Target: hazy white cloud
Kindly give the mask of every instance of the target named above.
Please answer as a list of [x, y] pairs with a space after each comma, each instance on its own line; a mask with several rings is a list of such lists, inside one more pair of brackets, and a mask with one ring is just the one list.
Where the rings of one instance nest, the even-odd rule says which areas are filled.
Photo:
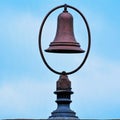
[[[106, 60], [106, 59], [95, 56], [90, 56], [85, 66], [75, 75], [71, 76], [72, 86], [73, 86], [73, 90], [75, 93], [73, 100], [74, 101], [73, 106], [74, 109], [77, 109], [77, 113], [80, 114], [78, 115], [84, 118], [84, 109], [86, 112], [86, 117], [90, 117], [95, 118], [98, 116], [101, 116], [101, 118], [107, 118], [112, 116], [112, 113], [114, 113], [114, 117], [117, 118], [119, 117], [120, 100], [119, 93], [120, 89], [119, 85], [120, 83], [118, 75], [120, 70], [120, 63], [114, 63], [116, 62]], [[95, 114], [93, 116], [93, 110]], [[116, 112], [116, 113], [114, 112], [115, 110]]]
[[[85, 117], [93, 117], [95, 118], [99, 113], [99, 116], [106, 113], [107, 114], [102, 117], [104, 118], [108, 116], [112, 111], [114, 111], [120, 107], [119, 104], [120, 99], [119, 94], [120, 89], [119, 87], [120, 81], [119, 83], [119, 78], [116, 77], [116, 74], [119, 74], [120, 63], [113, 63], [109, 61], [109, 62], [101, 58], [97, 57], [90, 57], [87, 62], [85, 66], [78, 72], [70, 76], [69, 77], [72, 83], [72, 89], [75, 93], [72, 98], [73, 102], [71, 106], [71, 108], [77, 112], [78, 116], [84, 117], [84, 112], [88, 115]], [[6, 113], [9, 118], [13, 118], [14, 116], [19, 117], [23, 116], [26, 118], [32, 117], [35, 118], [40, 118], [40, 117], [44, 118], [45, 116], [49, 116], [52, 111], [56, 108], [56, 103], [54, 102], [56, 98], [54, 94], [53, 95], [53, 91], [55, 91], [55, 82], [58, 80], [51, 75], [51, 77], [42, 75], [45, 76], [38, 79], [44, 79], [46, 80], [39, 80], [34, 78], [24, 77], [13, 78], [9, 76], [9, 80], [3, 80], [8, 82], [2, 82], [0, 89], [0, 97], [1, 95], [0, 104], [0, 113], [1, 119]], [[45, 110], [48, 109], [46, 113], [41, 113], [41, 111]], [[107, 109], [110, 106], [110, 104], [113, 110]], [[96, 115], [92, 115], [93, 110]], [[118, 117], [119, 115], [114, 114]], [[47, 82], [46, 78], [47, 79], [49, 79]], [[34, 114], [32, 114], [33, 112], [34, 110]], [[57, 75], [54, 76], [58, 77]]]
[[[9, 75], [9, 80], [4, 80], [8, 82], [5, 83], [4, 81], [0, 87], [0, 97], [1, 95], [0, 102], [0, 118], [4, 118], [5, 115], [9, 117], [7, 118], [12, 118], [17, 117], [22, 118], [20, 117], [31, 118], [34, 116], [34, 117], [39, 118], [43, 116], [49, 116], [50, 114], [50, 110], [54, 103], [54, 99], [50, 97], [53, 96], [53, 91], [56, 90], [52, 87], [48, 87], [51, 86], [53, 86], [53, 82], [47, 82], [39, 81], [34, 79], [28, 78], [22, 78], [18, 80], [18, 78], [13, 78], [15, 79], [10, 78], [10, 76]], [[45, 110], [48, 109], [48, 112], [44, 113], [41, 113], [42, 110]], [[34, 110], [34, 114], [33, 112]]]

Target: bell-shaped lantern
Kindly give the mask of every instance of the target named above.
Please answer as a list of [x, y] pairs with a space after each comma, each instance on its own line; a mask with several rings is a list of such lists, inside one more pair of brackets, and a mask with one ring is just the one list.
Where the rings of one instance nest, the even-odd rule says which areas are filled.
[[57, 30], [56, 35], [53, 42], [50, 43], [49, 48], [45, 50], [46, 52], [55, 53], [81, 53], [86, 52], [80, 48], [80, 44], [76, 41], [74, 34], [73, 27], [73, 18], [71, 14], [65, 9], [58, 17], [57, 26]]

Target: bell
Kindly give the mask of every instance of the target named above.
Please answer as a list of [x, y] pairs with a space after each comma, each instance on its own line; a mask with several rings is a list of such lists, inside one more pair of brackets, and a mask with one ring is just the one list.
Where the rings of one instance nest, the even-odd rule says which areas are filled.
[[45, 50], [46, 52], [55, 53], [81, 53], [86, 52], [80, 48], [80, 44], [77, 42], [76, 41], [74, 36], [73, 27], [73, 18], [71, 14], [65, 9], [58, 17], [57, 26], [57, 30], [56, 35], [53, 42], [50, 43], [49, 48]]

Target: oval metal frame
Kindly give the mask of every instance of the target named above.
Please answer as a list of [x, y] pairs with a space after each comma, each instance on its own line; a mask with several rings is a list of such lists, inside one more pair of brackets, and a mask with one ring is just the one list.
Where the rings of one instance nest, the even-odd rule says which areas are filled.
[[67, 7], [72, 9], [79, 13], [79, 14], [82, 18], [86, 26], [88, 35], [88, 45], [86, 53], [84, 58], [80, 65], [75, 69], [69, 72], [66, 72], [66, 75], [72, 74], [76, 72], [83, 66], [86, 61], [90, 51], [91, 43], [91, 38], [90, 29], [87, 21], [83, 14], [77, 9], [75, 7], [65, 4], [66, 5], [61, 5], [54, 8], [50, 11], [48, 13], [43, 20], [40, 28], [38, 42], [40, 54], [44, 63], [47, 67], [48, 69], [57, 74], [63, 74], [63, 72], [59, 72], [55, 70], [51, 67], [50, 67], [45, 58], [42, 51], [41, 39], [43, 26], [44, 26], [45, 22], [50, 14], [56, 10], [63, 7], [66, 9]]

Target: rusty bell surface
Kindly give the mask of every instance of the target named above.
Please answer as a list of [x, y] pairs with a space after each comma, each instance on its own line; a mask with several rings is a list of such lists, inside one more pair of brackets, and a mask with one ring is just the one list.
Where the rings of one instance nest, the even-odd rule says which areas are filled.
[[86, 52], [80, 48], [80, 44], [76, 41], [73, 30], [73, 18], [71, 14], [67, 12], [69, 11], [65, 10], [58, 16], [57, 26], [57, 30], [56, 35], [53, 42], [50, 43], [49, 48], [45, 50], [46, 52], [55, 53], [81, 53]]

